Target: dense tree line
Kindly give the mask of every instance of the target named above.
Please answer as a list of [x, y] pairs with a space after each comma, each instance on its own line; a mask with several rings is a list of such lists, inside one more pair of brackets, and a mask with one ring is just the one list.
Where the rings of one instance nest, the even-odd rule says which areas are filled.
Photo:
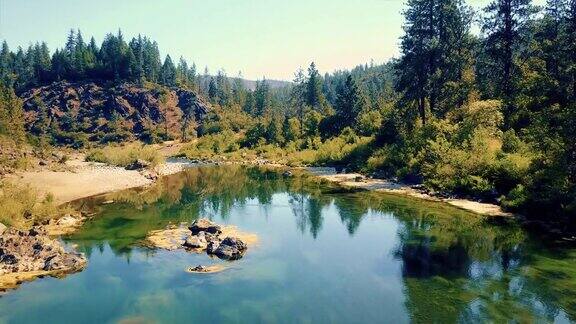
[[196, 75], [196, 68], [194, 64], [190, 67], [182, 57], [176, 65], [168, 54], [162, 62], [157, 43], [146, 37], [138, 36], [126, 42], [123, 35], [119, 30], [117, 34], [107, 34], [99, 47], [93, 37], [86, 43], [80, 31], [71, 30], [68, 36], [64, 48], [56, 49], [51, 56], [46, 42], [32, 44], [25, 50], [20, 47], [14, 52], [10, 50], [8, 45], [4, 40], [0, 53], [0, 79], [6, 84], [12, 87], [17, 91], [59, 80], [67, 80], [71, 81], [89, 79], [96, 79], [125, 80], [135, 82], [149, 81], [170, 86], [189, 86], [195, 83]]
[[[480, 12], [475, 11], [462, 0], [409, 0], [405, 12], [405, 33], [401, 40], [401, 57], [382, 65], [362, 65], [352, 70], [321, 75], [313, 62], [306, 71], [297, 70], [293, 84], [285, 89], [269, 89], [261, 84], [255, 91], [247, 93], [244, 111], [257, 119], [247, 128], [240, 145], [264, 151], [270, 145], [283, 147], [285, 151], [313, 150], [322, 156], [324, 151], [345, 151], [347, 147], [356, 145], [354, 149], [314, 160], [345, 165], [407, 180], [423, 181], [432, 190], [500, 200], [507, 208], [519, 210], [538, 210], [557, 215], [576, 213], [576, 135], [574, 122], [576, 115], [576, 0], [550, 0], [544, 8], [533, 6], [529, 0], [494, 0]], [[365, 142], [354, 136], [369, 136], [373, 141]], [[473, 34], [474, 23], [481, 34]]]

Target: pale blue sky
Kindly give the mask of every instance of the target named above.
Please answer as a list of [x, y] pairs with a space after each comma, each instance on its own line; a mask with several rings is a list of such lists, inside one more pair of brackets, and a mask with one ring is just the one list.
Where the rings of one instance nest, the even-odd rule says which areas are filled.
[[[372, 59], [376, 62], [383, 62], [398, 54], [399, 38], [402, 34], [404, 0], [153, 0], [104, 0], [90, 1], [68, 0], [0, 0], [0, 39], [7, 40], [11, 47], [26, 46], [31, 42], [46, 41], [51, 49], [63, 46], [70, 28], [80, 28], [86, 40], [93, 35], [99, 44], [107, 32], [116, 32], [120, 27], [127, 39], [140, 33], [158, 41], [162, 55], [169, 54], [175, 59], [184, 56], [188, 62], [196, 62], [200, 70], [207, 66], [212, 74], [222, 67], [229, 75], [236, 75], [240, 70], [246, 78], [256, 79], [264, 76], [268, 78], [290, 80], [298, 67], [305, 67], [314, 60], [321, 72], [330, 72], [337, 69], [349, 68]], [[469, 4], [479, 8], [490, 0], [469, 0]], [[542, 4], [546, 0], [534, 0], [535, 4]]]

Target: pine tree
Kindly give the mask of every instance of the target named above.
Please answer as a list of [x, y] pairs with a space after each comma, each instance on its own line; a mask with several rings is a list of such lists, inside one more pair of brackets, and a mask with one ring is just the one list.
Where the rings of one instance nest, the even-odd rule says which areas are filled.
[[534, 8], [531, 4], [531, 0], [493, 0], [484, 10], [486, 16], [483, 21], [482, 31], [487, 34], [485, 46], [488, 55], [493, 62], [491, 78], [496, 78], [495, 95], [503, 99], [505, 103], [506, 110], [505, 115], [506, 124], [510, 127], [512, 115], [515, 113], [514, 95], [519, 75], [518, 69], [515, 60], [519, 52], [522, 39], [522, 30], [527, 24], [534, 12]]
[[167, 55], [161, 69], [160, 74], [160, 82], [165, 85], [170, 86], [175, 86], [176, 84], [176, 68], [170, 56], [171, 55]]
[[308, 68], [308, 78], [306, 86], [306, 92], [305, 96], [307, 105], [315, 109], [319, 109], [325, 100], [322, 91], [322, 81], [319, 73], [313, 61]]
[[12, 71], [12, 56], [8, 45], [6, 41], [2, 41], [2, 47], [0, 51], [0, 82], [5, 82], [3, 83], [12, 85], [12, 78], [13, 80]]
[[157, 42], [152, 42], [147, 38], [143, 36], [143, 66], [145, 79], [152, 82], [158, 82], [160, 78], [161, 62], [158, 46]]
[[[427, 120], [427, 111], [437, 116], [441, 117], [449, 110], [463, 103], [471, 90], [472, 80], [465, 80], [465, 70], [471, 70], [472, 62], [470, 27], [472, 17], [470, 8], [464, 5], [462, 0], [409, 0], [408, 8], [404, 13], [406, 20], [401, 46], [402, 56], [396, 67], [397, 75], [396, 90], [402, 93], [402, 97], [399, 103], [401, 107], [415, 107], [424, 125]], [[407, 117], [411, 117], [410, 111]]]
[[281, 120], [279, 116], [274, 116], [270, 121], [266, 130], [266, 138], [269, 144], [283, 144], [284, 142], [284, 138], [282, 132], [282, 125], [280, 124], [280, 120]]
[[269, 85], [265, 78], [261, 81], [256, 81], [256, 88], [254, 92], [254, 114], [260, 117], [265, 116], [269, 111], [271, 107], [271, 98]]
[[470, 29], [472, 21], [472, 9], [464, 4], [464, 0], [437, 0], [435, 9], [436, 21], [437, 25], [435, 29], [437, 42], [434, 47], [434, 66], [435, 70], [431, 70], [430, 111], [438, 117], [444, 117], [447, 112], [463, 105], [473, 88], [474, 78], [469, 74], [473, 74], [473, 39], [470, 33]]
[[188, 86], [190, 82], [189, 81], [189, 76], [188, 71], [189, 73], [188, 65], [185, 59], [181, 55], [177, 68], [177, 74], [176, 79], [177, 77], [177, 83], [180, 85]]
[[234, 103], [239, 104], [237, 105], [243, 106], [244, 103], [246, 99], [246, 89], [243, 82], [242, 78], [242, 74], [243, 73], [239, 72], [237, 77], [234, 80], [232, 87], [232, 95]]
[[23, 143], [25, 140], [24, 113], [21, 99], [18, 98], [12, 89], [4, 85], [0, 84], [0, 133], [8, 136], [18, 143]]
[[[298, 117], [300, 125], [303, 125], [304, 121], [305, 108], [306, 102], [306, 78], [302, 69], [301, 68], [295, 73], [294, 84], [292, 89], [291, 96], [292, 106], [296, 108], [296, 113]], [[300, 135], [302, 138], [304, 129], [300, 127], [301, 133]]]
[[145, 81], [144, 62], [144, 47], [143, 40], [141, 35], [139, 35], [138, 38], [133, 38], [130, 43], [129, 46], [131, 50], [134, 55], [134, 58], [132, 62], [132, 66], [131, 70], [133, 73], [133, 77], [140, 85]]
[[218, 93], [219, 93], [216, 80], [214, 79], [216, 78], [211, 77], [210, 80], [208, 88], [208, 95], [209, 99], [213, 102], [217, 102], [218, 100]]
[[38, 72], [39, 79], [44, 82], [50, 80], [51, 76], [51, 59], [49, 50], [47, 44], [44, 42], [42, 42], [41, 45], [37, 45], [37, 57], [36, 64]]
[[402, 56], [396, 67], [397, 77], [396, 90], [402, 94], [399, 105], [403, 107], [411, 107], [415, 106], [423, 124], [426, 124], [427, 119], [426, 108], [426, 101], [428, 94], [430, 71], [431, 52], [430, 47], [432, 43], [430, 25], [431, 27], [429, 9], [431, 0], [409, 0], [407, 4], [408, 8], [404, 13], [406, 22], [404, 26], [405, 34], [402, 38], [401, 45]]
[[72, 28], [69, 32], [69, 33], [65, 46], [65, 51], [69, 56], [71, 59], [74, 54], [76, 43], [76, 39], [75, 32]]
[[335, 105], [337, 120], [335, 127], [337, 131], [339, 131], [346, 127], [352, 127], [354, 126], [359, 114], [367, 107], [365, 99], [362, 95], [356, 83], [350, 74], [348, 75], [344, 84], [340, 88], [337, 94], [336, 107]]
[[85, 44], [80, 30], [78, 29], [76, 33], [76, 38], [75, 42], [73, 58], [74, 66], [74, 74], [76, 78], [81, 79], [85, 78], [86, 69], [87, 65], [86, 58], [86, 44]]
[[219, 105], [223, 106], [227, 106], [229, 104], [231, 95], [231, 89], [230, 85], [229, 80], [224, 71], [220, 70], [217, 75], [216, 78], [216, 82], [218, 94], [217, 95]]
[[570, 74], [571, 84], [572, 89], [570, 102], [574, 105], [576, 105], [576, 0], [569, 0], [568, 5], [565, 28], [564, 38], [564, 44], [567, 44], [567, 48], [566, 50], [569, 55], [569, 60], [567, 70]]
[[28, 55], [26, 55], [20, 46], [14, 58], [13, 62], [14, 84], [13, 82], [14, 89], [19, 90], [25, 89], [26, 86], [32, 81], [33, 77], [33, 72], [32, 68], [31, 59]]
[[193, 63], [189, 70], [188, 71], [188, 79], [191, 85], [194, 90], [198, 90], [197, 77], [197, 68], [195, 63], [193, 61]]

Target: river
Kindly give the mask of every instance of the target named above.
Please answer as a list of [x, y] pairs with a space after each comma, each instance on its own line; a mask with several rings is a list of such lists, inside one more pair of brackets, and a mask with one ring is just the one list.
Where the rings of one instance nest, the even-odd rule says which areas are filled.
[[[151, 187], [117, 192], [76, 202], [77, 206], [97, 214], [81, 230], [62, 239], [70, 247], [85, 253], [90, 261], [84, 271], [61, 278], [44, 278], [26, 284], [0, 297], [0, 323], [187, 323], [191, 322], [272, 323], [401, 323], [508, 322], [568, 322], [576, 320], [576, 250], [543, 243], [508, 218], [489, 218], [463, 211], [445, 204], [374, 192], [351, 192], [304, 174], [287, 177], [273, 170], [235, 166], [206, 166], [165, 177]], [[149, 231], [206, 216], [218, 223], [236, 225], [240, 230], [258, 234], [259, 244], [250, 247], [242, 260], [226, 262], [227, 270], [212, 274], [193, 274], [185, 271], [189, 266], [225, 263], [202, 254], [150, 249], [140, 244]]]

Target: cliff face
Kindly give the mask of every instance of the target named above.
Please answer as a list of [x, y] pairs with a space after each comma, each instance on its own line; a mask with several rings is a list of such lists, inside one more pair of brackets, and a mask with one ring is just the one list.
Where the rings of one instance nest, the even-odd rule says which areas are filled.
[[77, 82], [60, 81], [46, 86], [31, 89], [20, 95], [24, 102], [26, 128], [34, 134], [84, 134], [90, 141], [110, 141], [137, 138], [148, 140], [152, 137], [179, 138], [188, 136], [198, 124], [202, 122], [211, 107], [194, 92], [188, 90], [151, 85], [140, 86], [133, 83]]

